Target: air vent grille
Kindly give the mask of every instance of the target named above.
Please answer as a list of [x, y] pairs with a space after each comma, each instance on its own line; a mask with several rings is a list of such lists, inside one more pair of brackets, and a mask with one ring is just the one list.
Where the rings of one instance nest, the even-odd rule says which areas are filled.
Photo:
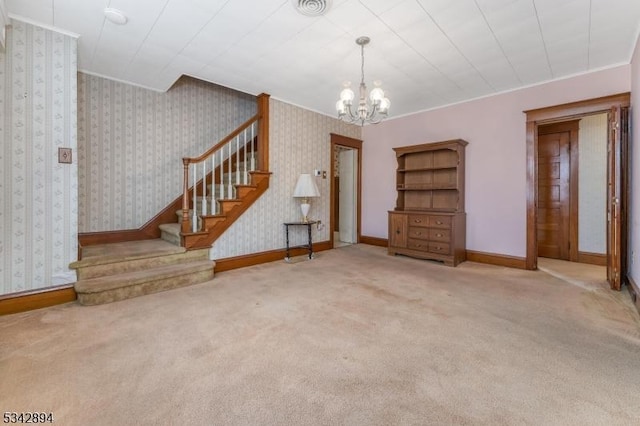
[[302, 14], [308, 16], [319, 16], [325, 14], [331, 6], [331, 0], [292, 0], [292, 2], [297, 11]]

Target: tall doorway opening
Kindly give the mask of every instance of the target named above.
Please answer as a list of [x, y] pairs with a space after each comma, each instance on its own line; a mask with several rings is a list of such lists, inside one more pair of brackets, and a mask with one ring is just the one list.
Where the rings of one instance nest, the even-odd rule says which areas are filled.
[[[606, 265], [607, 280], [611, 288], [619, 291], [627, 268], [627, 246], [628, 138], [629, 123], [628, 114], [630, 95], [626, 93], [618, 95], [535, 110], [527, 111], [527, 269], [537, 269], [537, 256]], [[597, 123], [602, 121], [600, 135], [605, 137], [591, 154], [593, 159], [583, 158], [581, 166], [579, 159], [580, 148], [579, 127], [581, 122]], [[581, 205], [581, 201], [594, 201], [594, 205]], [[599, 180], [602, 185], [596, 189], [593, 182]], [[585, 145], [582, 151], [588, 154], [590, 149]], [[588, 195], [590, 188], [595, 195]], [[579, 174], [580, 169], [591, 174], [585, 173]]]
[[362, 141], [338, 135], [331, 134], [331, 192], [330, 239], [333, 248], [340, 247], [357, 243], [360, 238], [360, 230], [361, 162]]

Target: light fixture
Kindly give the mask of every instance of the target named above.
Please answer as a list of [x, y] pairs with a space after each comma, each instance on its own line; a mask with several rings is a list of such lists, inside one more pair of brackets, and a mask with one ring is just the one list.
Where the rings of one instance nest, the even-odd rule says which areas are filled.
[[340, 94], [340, 99], [337, 101], [336, 106], [339, 118], [350, 123], [360, 123], [361, 126], [367, 123], [376, 124], [383, 120], [387, 116], [390, 105], [389, 99], [385, 97], [383, 90], [379, 87], [381, 83], [378, 81], [374, 82], [374, 88], [369, 95], [370, 105], [367, 100], [367, 88], [364, 82], [364, 46], [370, 42], [370, 37], [363, 36], [356, 39], [356, 43], [361, 47], [361, 80], [359, 88], [359, 99], [357, 108], [354, 114], [352, 110], [353, 101], [355, 97], [353, 90], [349, 87], [351, 83], [346, 83], [344, 88]]
[[320, 195], [317, 185], [310, 174], [301, 174], [295, 187], [293, 197], [298, 198], [302, 198], [301, 202], [302, 222], [305, 223], [309, 222], [308, 216], [310, 208], [309, 200], [307, 199], [314, 197], [319, 197]]
[[128, 22], [128, 18], [124, 14], [123, 12], [117, 9], [113, 8], [105, 8], [104, 13], [105, 17], [111, 22], [115, 24], [122, 25], [126, 24]]

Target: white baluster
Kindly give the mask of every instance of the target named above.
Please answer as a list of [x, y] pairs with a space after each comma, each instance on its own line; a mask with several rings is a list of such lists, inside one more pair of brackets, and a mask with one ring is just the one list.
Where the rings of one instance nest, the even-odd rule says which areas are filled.
[[246, 185], [248, 176], [247, 169], [247, 129], [245, 129], [243, 133], [244, 142], [243, 153], [244, 153], [243, 158], [243, 184]]
[[211, 200], [210, 211], [212, 215], [213, 215], [217, 214], [216, 209], [215, 182], [215, 160], [216, 154], [214, 153], [211, 157], [212, 182], [211, 195]]
[[240, 144], [239, 146], [240, 140], [240, 136], [239, 134], [236, 138], [236, 147], [235, 151], [236, 157], [236, 184], [240, 184], [240, 160], [239, 156], [240, 152]]
[[197, 211], [196, 204], [197, 196], [196, 192], [197, 188], [197, 164], [193, 163], [193, 195], [192, 218], [192, 232], [196, 232], [197, 230], [197, 218], [196, 209]]
[[223, 155], [224, 147], [220, 149], [220, 195], [219, 199], [222, 200], [226, 197], [224, 191], [225, 187], [224, 178], [224, 168]]
[[203, 166], [203, 170], [202, 187], [202, 216], [206, 216], [207, 214], [207, 201], [206, 197], [207, 193], [206, 184], [207, 179], [206, 164], [206, 160], [202, 162]]
[[254, 130], [255, 128], [255, 121], [251, 126], [251, 152], [250, 169], [251, 171], [255, 171], [255, 154], [254, 150], [255, 146], [254, 144], [255, 134]]
[[232, 166], [231, 161], [232, 157], [231, 146], [231, 142], [229, 142], [227, 146], [228, 146], [228, 156], [227, 160], [228, 164], [228, 182], [227, 195], [229, 199], [231, 199], [233, 194], [232, 193], [233, 190], [232, 185]]

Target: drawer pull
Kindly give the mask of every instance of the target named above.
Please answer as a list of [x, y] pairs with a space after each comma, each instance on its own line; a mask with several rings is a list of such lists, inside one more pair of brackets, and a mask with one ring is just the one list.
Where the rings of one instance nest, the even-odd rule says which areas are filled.
[[441, 237], [444, 235], [442, 234], [436, 234], [437, 237]]
[[441, 225], [444, 223], [441, 221], [436, 221], [436, 224]]
[[423, 234], [420, 232], [416, 232], [416, 236], [417, 234], [418, 236]]
[[400, 234], [400, 230], [398, 228], [396, 231], [396, 234], [400, 235], [398, 234]]
[[421, 223], [421, 220], [419, 219], [414, 219], [414, 223]]

